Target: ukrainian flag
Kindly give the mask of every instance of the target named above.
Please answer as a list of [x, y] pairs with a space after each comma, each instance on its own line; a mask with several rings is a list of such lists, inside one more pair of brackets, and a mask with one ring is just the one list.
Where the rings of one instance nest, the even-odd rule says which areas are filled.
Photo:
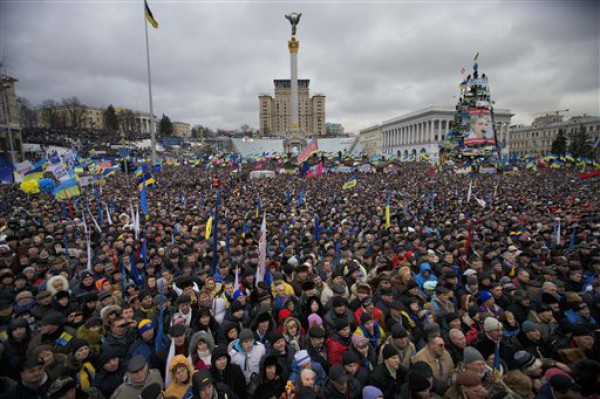
[[81, 195], [80, 189], [77, 180], [74, 178], [69, 178], [61, 183], [61, 184], [52, 191], [53, 196], [57, 199], [64, 200], [80, 195]]
[[144, 2], [146, 20], [151, 24], [153, 28], [158, 29], [158, 23], [154, 17], [148, 5], [146, 0]]
[[345, 189], [349, 189], [355, 187], [357, 183], [357, 180], [356, 175], [353, 175], [349, 181], [343, 184], [342, 188]]

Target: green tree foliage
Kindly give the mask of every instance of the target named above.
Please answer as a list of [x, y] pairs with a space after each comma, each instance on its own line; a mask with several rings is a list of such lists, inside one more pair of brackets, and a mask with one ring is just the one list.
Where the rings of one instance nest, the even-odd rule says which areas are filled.
[[580, 157], [592, 157], [593, 151], [593, 147], [591, 143], [587, 134], [585, 126], [581, 123], [579, 130], [572, 134], [570, 143], [569, 150], [575, 158]]
[[163, 114], [159, 124], [159, 133], [164, 136], [169, 136], [172, 134], [173, 130], [173, 126], [171, 121], [170, 118]]
[[107, 108], [104, 113], [104, 116], [105, 126], [108, 131], [117, 131], [119, 128], [118, 120], [116, 112], [112, 104], [107, 107]]
[[567, 138], [563, 129], [559, 129], [558, 135], [556, 137], [552, 143], [551, 152], [554, 154], [560, 155], [564, 155], [566, 153], [567, 149]]

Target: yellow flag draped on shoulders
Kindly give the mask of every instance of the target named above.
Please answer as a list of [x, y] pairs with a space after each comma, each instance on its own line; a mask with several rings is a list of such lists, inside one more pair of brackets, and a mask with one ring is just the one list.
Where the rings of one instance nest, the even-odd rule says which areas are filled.
[[212, 230], [213, 218], [212, 214], [207, 221], [206, 223], [205, 238], [207, 240], [209, 240], [211, 236]]

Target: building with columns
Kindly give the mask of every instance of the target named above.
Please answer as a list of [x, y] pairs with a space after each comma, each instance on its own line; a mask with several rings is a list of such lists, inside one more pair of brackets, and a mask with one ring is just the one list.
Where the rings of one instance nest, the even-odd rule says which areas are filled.
[[[291, 130], [290, 122], [292, 110], [291, 103], [291, 79], [274, 79], [275, 93], [274, 97], [268, 94], [263, 94], [259, 95], [259, 129], [261, 137], [285, 137], [287, 132]], [[325, 103], [326, 97], [321, 94], [316, 94], [310, 98], [309, 86], [310, 80], [306, 79], [298, 79], [298, 98], [299, 126], [305, 137], [318, 137], [325, 136], [327, 132], [326, 123]]]
[[[439, 145], [450, 128], [450, 122], [454, 120], [455, 109], [448, 107], [435, 107], [427, 108], [384, 121], [380, 124], [382, 145], [381, 152], [387, 154], [395, 154], [400, 157], [405, 157], [412, 153], [426, 152], [433, 159], [438, 159]], [[508, 109], [495, 109], [494, 113], [497, 135], [500, 147], [504, 152], [508, 152], [510, 120], [513, 115]]]
[[[146, 112], [134, 111], [123, 108], [115, 108], [120, 131], [126, 133], [150, 133], [151, 125], [150, 113]], [[158, 130], [158, 118], [154, 117], [154, 119]]]

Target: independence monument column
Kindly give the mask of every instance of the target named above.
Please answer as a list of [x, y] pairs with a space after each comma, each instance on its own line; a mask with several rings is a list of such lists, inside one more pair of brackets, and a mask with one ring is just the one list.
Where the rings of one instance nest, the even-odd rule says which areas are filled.
[[296, 38], [296, 28], [300, 20], [302, 14], [295, 12], [284, 16], [289, 20], [292, 26], [292, 34], [291, 38], [288, 42], [288, 48], [290, 53], [291, 63], [291, 102], [290, 111], [291, 113], [289, 130], [293, 137], [298, 134], [300, 130], [298, 103], [298, 77], [297, 56], [299, 48], [299, 42]]

